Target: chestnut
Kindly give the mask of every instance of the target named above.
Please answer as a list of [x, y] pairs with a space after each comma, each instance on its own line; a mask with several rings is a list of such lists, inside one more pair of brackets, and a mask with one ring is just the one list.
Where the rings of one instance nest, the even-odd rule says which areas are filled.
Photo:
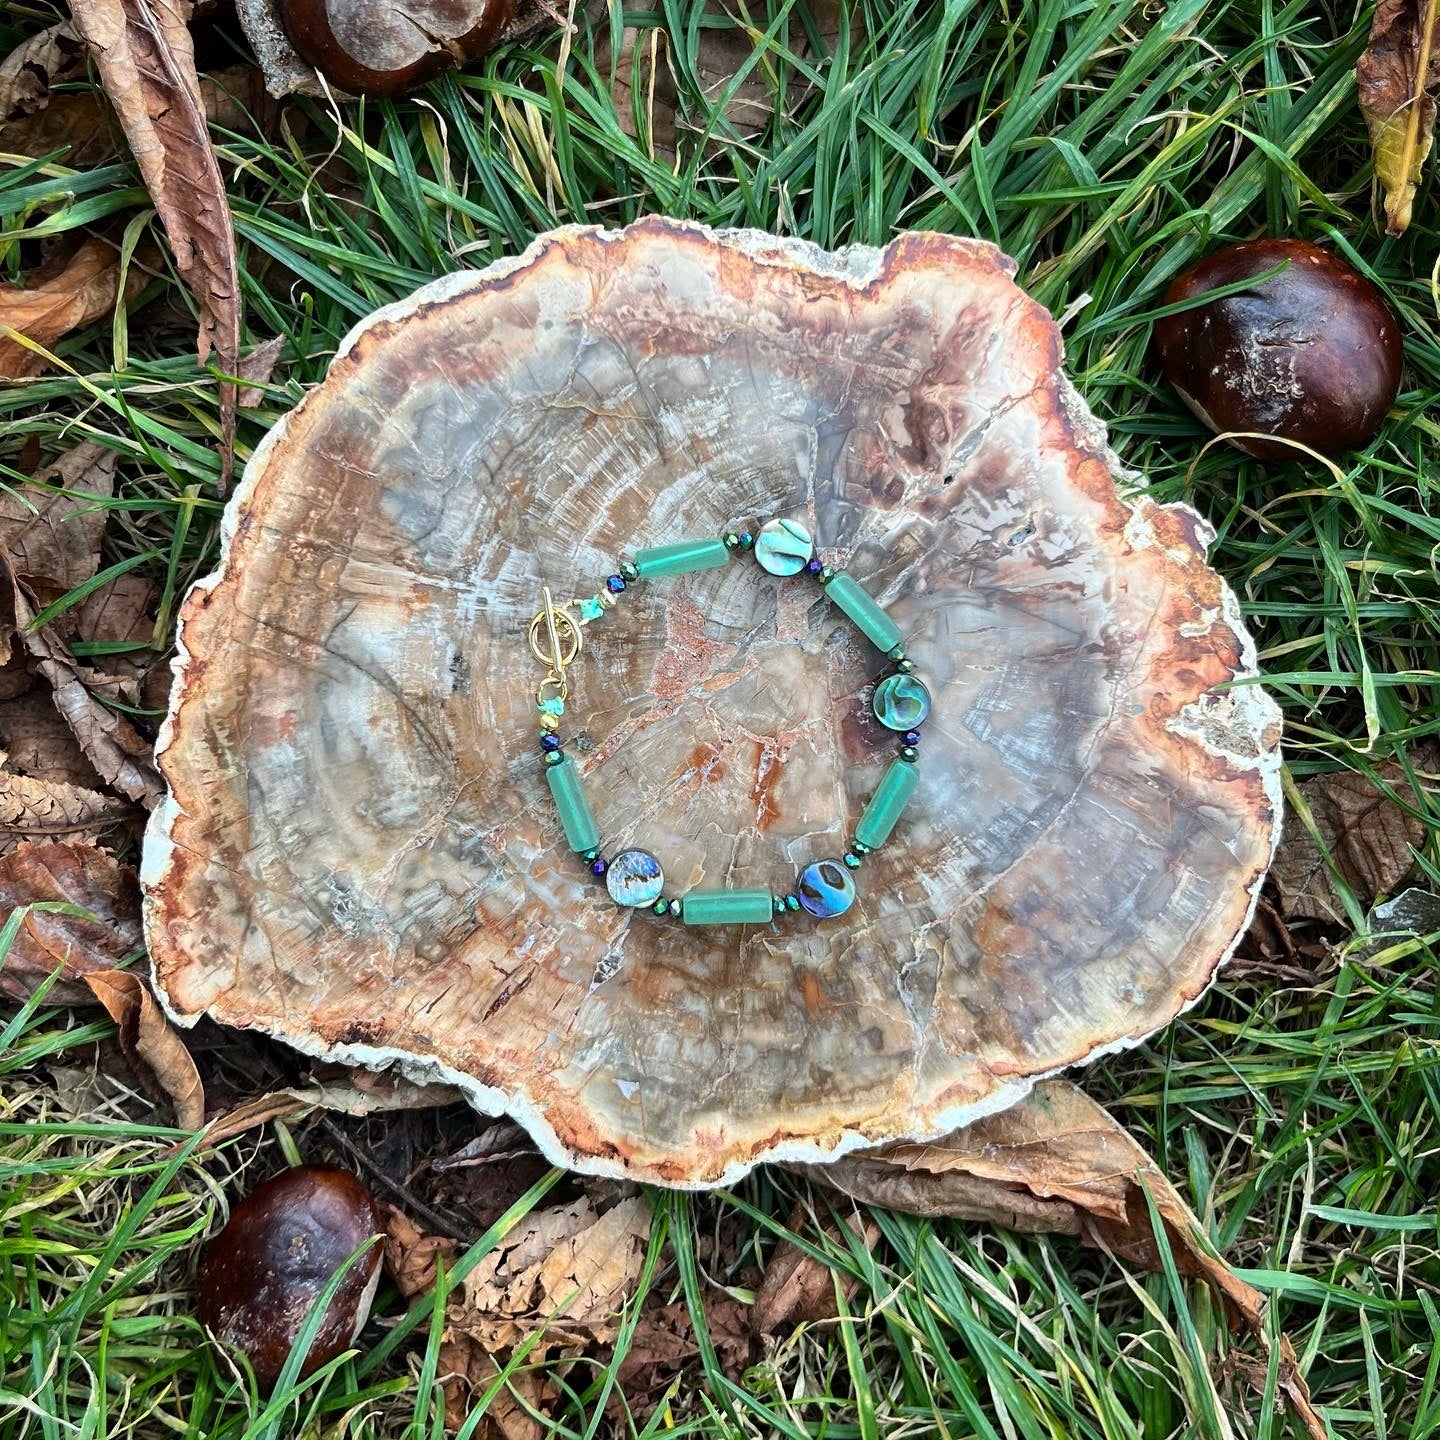
[[[383, 1230], [382, 1216], [368, 1191], [352, 1173], [330, 1165], [305, 1165], [283, 1171], [257, 1187], [235, 1207], [227, 1224], [210, 1244], [200, 1266], [197, 1285], [199, 1318], [217, 1337], [243, 1351], [262, 1386], [273, 1386], [305, 1321], [310, 1306], [345, 1260], [367, 1239]], [[378, 1243], [355, 1261], [335, 1292], [299, 1374], [305, 1376], [346, 1349], [366, 1322], [383, 1262]]]
[[286, 35], [300, 56], [337, 88], [359, 95], [394, 96], [414, 88], [446, 70], [481, 56], [494, 46], [514, 13], [516, 0], [376, 0], [277, 0], [277, 12]]
[[[1289, 263], [1286, 269], [1238, 292], [1159, 319], [1154, 340], [1164, 373], [1194, 413], [1216, 432], [1256, 432], [1296, 441], [1324, 454], [1363, 446], [1377, 432], [1399, 389], [1403, 355], [1398, 321], [1375, 286], [1349, 264], [1316, 245], [1298, 239], [1272, 238], [1233, 244], [1215, 252], [1183, 271], [1164, 292], [1165, 305], [1188, 300]], [[1233, 443], [1261, 458], [1296, 459], [1302, 454], [1292, 446], [1247, 438]]]

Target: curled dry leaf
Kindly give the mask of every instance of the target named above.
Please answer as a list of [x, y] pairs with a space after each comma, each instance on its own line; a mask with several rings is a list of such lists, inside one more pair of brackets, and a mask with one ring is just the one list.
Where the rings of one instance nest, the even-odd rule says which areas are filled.
[[[1412, 848], [1422, 844], [1424, 823], [1362, 774], [1349, 770], [1317, 776], [1301, 785], [1298, 792], [1342, 878], [1362, 904], [1399, 883], [1415, 862]], [[1286, 919], [1310, 918], [1343, 923], [1346, 914], [1324, 854], [1300, 817], [1292, 817], [1282, 836], [1271, 871]], [[1376, 767], [1380, 779], [1402, 796], [1409, 787], [1401, 766], [1392, 759]], [[1426, 748], [1411, 758], [1423, 768], [1433, 768], [1434, 755]]]
[[452, 1263], [458, 1248], [457, 1242], [449, 1237], [424, 1234], [397, 1206], [381, 1205], [386, 1217], [384, 1250], [387, 1267], [402, 1297], [409, 1301], [429, 1292], [434, 1286], [437, 1276], [437, 1260], [442, 1259], [448, 1268]]
[[[1241, 1280], [1212, 1247], [1196, 1217], [1147, 1154], [1105, 1110], [1068, 1081], [1054, 1080], [1038, 1084], [1026, 1099], [1010, 1109], [930, 1142], [901, 1142], [852, 1153], [831, 1164], [791, 1167], [864, 1203], [925, 1216], [984, 1221], [1009, 1229], [1070, 1234], [1144, 1269], [1159, 1270], [1161, 1262], [1145, 1196], [1163, 1219], [1170, 1250], [1181, 1271], [1205, 1279], [1228, 1303], [1261, 1346], [1270, 1346], [1263, 1295]], [[1315, 1440], [1326, 1440], [1326, 1428], [1314, 1408], [1289, 1339], [1279, 1337], [1279, 1389]]]
[[113, 495], [116, 456], [113, 451], [92, 442], [82, 442], [34, 475], [34, 486], [0, 492], [0, 542], [8, 548], [17, 577], [47, 602], [90, 579], [98, 569], [101, 540], [107, 517], [101, 502]]
[[[218, 162], [210, 141], [188, 23], [191, 7], [182, 0], [71, 0], [75, 25], [91, 48], [100, 76], [171, 242], [178, 270], [197, 300], [200, 313], [198, 357], [203, 364], [213, 348], [223, 370], [233, 375], [240, 356], [240, 295], [233, 223]], [[236, 388], [227, 380], [220, 386], [222, 489], [228, 481], [233, 455]]]
[[[6, 752], [5, 768], [12, 774], [32, 779], [94, 790], [101, 782], [55, 706], [46, 685], [32, 683], [26, 672], [26, 688], [13, 696], [0, 697], [0, 749]], [[23, 658], [17, 656], [12, 663], [24, 672]]]
[[1436, 96], [1440, 89], [1440, 0], [1380, 0], [1374, 13], [1368, 44], [1356, 65], [1358, 98], [1373, 148], [1375, 176], [1383, 192], [1388, 234], [1400, 235], [1410, 222], [1414, 197], [1432, 146], [1436, 115]]
[[84, 982], [118, 1027], [121, 1048], [138, 1077], [157, 1098], [168, 1099], [173, 1105], [179, 1128], [196, 1131], [204, 1122], [203, 1087], [192, 1057], [139, 976], [124, 970], [100, 970], [84, 974]]
[[[153, 808], [164, 792], [152, 763], [150, 744], [123, 715], [105, 707], [91, 695], [68, 648], [52, 626], [35, 627], [32, 604], [17, 579], [7, 551], [0, 544], [0, 605], [12, 610], [14, 631], [41, 676], [50, 684], [56, 705], [86, 756], [105, 783], [131, 799]], [[0, 633], [0, 642], [10, 638]]]
[[[120, 259], [114, 246], [97, 237], [90, 237], [69, 253], [57, 254], [28, 275], [24, 284], [0, 281], [0, 379], [18, 379], [38, 374], [48, 363], [45, 357], [15, 339], [17, 333], [49, 352], [68, 333], [111, 314], [121, 297]], [[126, 275], [124, 300], [134, 297], [146, 282], [142, 270], [133, 264]]]
[[27, 915], [0, 970], [0, 992], [13, 999], [23, 999], [58, 968], [62, 973], [46, 998], [60, 1004], [89, 1004], [94, 1000], [83, 976], [110, 969], [141, 946], [138, 884], [134, 872], [103, 851], [84, 843], [28, 843], [0, 859], [0, 915], [8, 915], [17, 907], [57, 901], [86, 910], [93, 920], [51, 911], [33, 910]]
[[33, 841], [91, 836], [123, 821], [134, 812], [127, 802], [84, 786], [19, 773], [10, 765], [6, 752], [0, 750], [0, 856]]
[[85, 48], [67, 21], [50, 26], [27, 38], [0, 62], [0, 149], [4, 148], [3, 139], [6, 125], [45, 107], [55, 86], [83, 75], [85, 70]]

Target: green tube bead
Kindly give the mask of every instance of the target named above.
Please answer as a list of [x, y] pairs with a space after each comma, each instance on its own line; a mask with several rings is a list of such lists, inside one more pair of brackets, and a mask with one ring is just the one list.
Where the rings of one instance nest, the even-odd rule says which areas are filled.
[[868, 639], [882, 652], [888, 652], [901, 643], [903, 634], [879, 603], [852, 577], [843, 572], [836, 575], [826, 588], [826, 594], [855, 624]]
[[722, 538], [709, 538], [644, 549], [635, 554], [634, 563], [641, 579], [647, 580], [723, 566], [728, 563], [730, 553]]
[[767, 923], [773, 919], [773, 900], [769, 891], [764, 889], [735, 889], [731, 890], [697, 891], [684, 895], [682, 902], [682, 918], [686, 925], [743, 924]]
[[600, 842], [600, 833], [583, 790], [579, 774], [568, 754], [561, 763], [546, 768], [545, 775], [570, 848], [578, 854], [597, 848]]
[[872, 849], [882, 845], [889, 836], [919, 782], [919, 766], [898, 757], [890, 765], [862, 815], [855, 831], [855, 838], [861, 844]]

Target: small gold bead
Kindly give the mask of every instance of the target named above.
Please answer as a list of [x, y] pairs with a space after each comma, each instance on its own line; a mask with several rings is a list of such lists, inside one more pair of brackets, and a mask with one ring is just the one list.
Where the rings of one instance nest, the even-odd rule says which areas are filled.
[[539, 724], [541, 729], [548, 732], [553, 732], [559, 729], [560, 721], [560, 717], [546, 713], [539, 714]]
[[617, 604], [616, 596], [608, 591], [608, 589], [597, 592], [600, 601], [603, 607], [607, 609], [612, 608]]

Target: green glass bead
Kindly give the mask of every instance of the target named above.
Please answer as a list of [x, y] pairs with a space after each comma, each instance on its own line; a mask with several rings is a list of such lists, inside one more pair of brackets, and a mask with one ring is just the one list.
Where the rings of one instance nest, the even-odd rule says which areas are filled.
[[860, 856], [853, 852], [846, 852], [842, 857], [842, 861], [846, 867], [852, 870], [858, 870], [861, 866], [863, 862]]
[[[827, 587], [827, 595], [880, 651], [887, 652], [900, 644], [904, 635], [879, 603], [850, 575], [842, 573], [836, 576]], [[902, 660], [899, 664], [903, 667], [911, 662]]]
[[685, 925], [742, 924], [764, 923], [772, 919], [773, 903], [770, 891], [762, 889], [734, 889], [736, 890], [693, 891], [683, 897], [681, 912]]
[[565, 757], [563, 750], [553, 750], [545, 753], [543, 757], [544, 764], [548, 767], [554, 767], [564, 763]]
[[561, 757], [560, 762], [545, 769], [546, 778], [570, 848], [578, 854], [599, 847], [601, 837], [583, 789], [579, 774], [573, 762], [562, 752], [556, 752]]
[[729, 553], [722, 538], [709, 538], [645, 549], [636, 553], [635, 562], [639, 577], [646, 580], [720, 567], [728, 563]]
[[918, 760], [918, 747], [908, 746], [902, 746], [899, 752], [899, 757], [904, 761], [913, 764]]
[[888, 767], [875, 793], [867, 805], [856, 828], [856, 840], [873, 849], [883, 844], [889, 836], [919, 782], [919, 769], [914, 764], [897, 757]]
[[792, 893], [787, 893], [784, 897], [784, 901], [787, 911], [794, 912], [798, 912], [802, 906], [798, 896]]
[[624, 562], [619, 565], [618, 570], [622, 578], [627, 582], [634, 582], [640, 578], [639, 573], [635, 565], [630, 562]]
[[740, 537], [738, 533], [731, 531], [725, 534], [723, 538], [726, 548], [732, 552], [740, 550]]
[[564, 713], [564, 701], [558, 696], [549, 696], [537, 701], [537, 710], [543, 715], [549, 715], [558, 716]]
[[660, 916], [668, 915], [668, 902], [662, 897], [654, 901], [650, 908], [653, 914]]

